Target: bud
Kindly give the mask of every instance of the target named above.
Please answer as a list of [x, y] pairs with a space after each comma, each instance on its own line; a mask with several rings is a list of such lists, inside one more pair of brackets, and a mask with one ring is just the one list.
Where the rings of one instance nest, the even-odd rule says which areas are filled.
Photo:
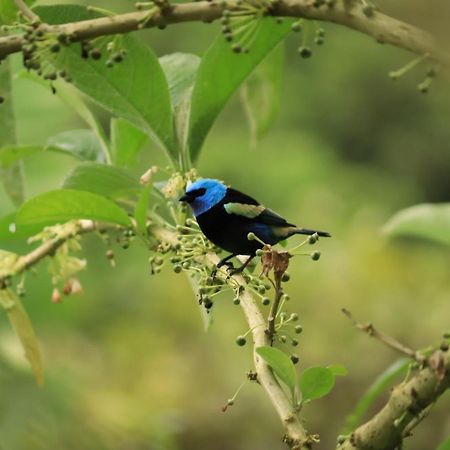
[[252, 232], [251, 232], [247, 234], [247, 238], [250, 242], [251, 241], [256, 239], [256, 235]]
[[54, 288], [54, 289], [51, 296], [51, 302], [56, 304], [57, 303], [61, 303], [62, 299], [61, 295], [58, 289], [59, 288]]

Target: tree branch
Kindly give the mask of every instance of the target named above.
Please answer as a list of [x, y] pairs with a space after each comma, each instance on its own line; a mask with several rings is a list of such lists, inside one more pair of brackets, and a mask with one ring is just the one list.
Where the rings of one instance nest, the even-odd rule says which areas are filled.
[[14, 0], [15, 3], [20, 12], [33, 23], [38, 23], [40, 20], [39, 16], [36, 15], [27, 5], [23, 0]]
[[[355, 3], [349, 8], [348, 2], [338, 2], [332, 7], [325, 6], [315, 7], [312, 0], [279, 0], [274, 6], [270, 14], [274, 16], [295, 17], [331, 22], [359, 31], [381, 42], [407, 50], [420, 55], [429, 55], [429, 58], [445, 66], [450, 66], [450, 54], [445, 50], [440, 49], [432, 36], [420, 29], [378, 12], [371, 17], [367, 17], [362, 10], [362, 5]], [[197, 21], [210, 22], [216, 20], [221, 16], [223, 9], [222, 4], [216, 1], [200, 1], [195, 3], [173, 4], [169, 10], [162, 10], [149, 18], [147, 11], [142, 11], [99, 18], [91, 20], [54, 26], [44, 25], [46, 31], [57, 34], [64, 33], [71, 36], [73, 42], [90, 39], [101, 36], [126, 33], [140, 29], [183, 22], [190, 22]], [[14, 35], [0, 38], [0, 60], [11, 54], [20, 51], [24, 42], [21, 35]], [[230, 6], [236, 4], [233, 0], [228, 2]]]
[[413, 426], [417, 425], [427, 410], [450, 386], [450, 351], [437, 351], [430, 356], [427, 361], [428, 365], [417, 372], [410, 380], [399, 385], [394, 388], [385, 406], [370, 420], [356, 429], [346, 440], [337, 447], [338, 450], [389, 450], [400, 448], [403, 439], [409, 435]]

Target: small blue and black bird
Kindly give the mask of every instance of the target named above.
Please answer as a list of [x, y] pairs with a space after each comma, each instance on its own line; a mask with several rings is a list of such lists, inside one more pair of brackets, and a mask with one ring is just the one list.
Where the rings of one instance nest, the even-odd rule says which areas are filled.
[[316, 233], [320, 236], [327, 237], [331, 236], [328, 232], [296, 227], [274, 212], [266, 208], [253, 198], [232, 188], [226, 186], [220, 181], [213, 179], [200, 179], [189, 185], [180, 200], [189, 204], [192, 209], [201, 230], [210, 241], [221, 248], [231, 253], [218, 263], [218, 267], [225, 265], [233, 257], [239, 255], [248, 255], [249, 257], [241, 267], [232, 270], [232, 274], [241, 272], [255, 256], [257, 250], [264, 246], [256, 240], [249, 240], [248, 235], [251, 231], [264, 243], [273, 245], [295, 234], [312, 235]]

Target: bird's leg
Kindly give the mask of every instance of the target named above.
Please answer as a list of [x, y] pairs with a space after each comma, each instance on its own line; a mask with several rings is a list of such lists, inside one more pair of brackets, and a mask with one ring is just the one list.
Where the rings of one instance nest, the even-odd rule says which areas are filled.
[[229, 272], [230, 276], [231, 275], [237, 274], [242, 272], [252, 260], [255, 256], [256, 255], [250, 255], [248, 259], [238, 268], [232, 268]]
[[225, 265], [228, 266], [229, 269], [233, 269], [233, 264], [230, 262], [229, 261], [230, 259], [236, 256], [236, 254], [231, 254], [226, 257], [220, 260], [217, 265], [216, 268], [214, 268], [211, 274], [212, 278], [214, 278], [217, 272], [218, 271], [216, 270]]

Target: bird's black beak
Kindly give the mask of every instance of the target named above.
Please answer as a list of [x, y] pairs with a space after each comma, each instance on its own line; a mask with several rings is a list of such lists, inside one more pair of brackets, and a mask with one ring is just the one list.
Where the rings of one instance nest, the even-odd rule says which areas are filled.
[[179, 201], [181, 202], [185, 202], [190, 203], [196, 198], [192, 196], [187, 193], [186, 193], [181, 197], [180, 197]]

